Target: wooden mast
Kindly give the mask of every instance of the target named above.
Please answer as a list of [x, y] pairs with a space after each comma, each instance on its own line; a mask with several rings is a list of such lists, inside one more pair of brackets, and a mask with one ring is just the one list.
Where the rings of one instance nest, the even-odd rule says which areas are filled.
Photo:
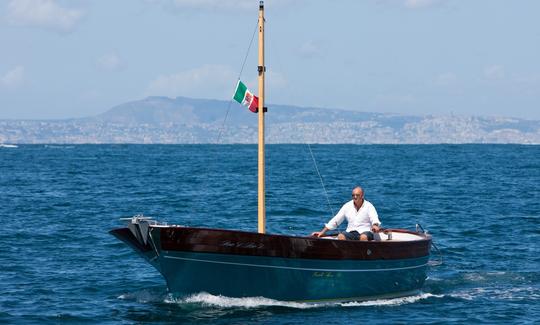
[[265, 145], [265, 138], [264, 133], [265, 129], [264, 122], [264, 94], [264, 76], [265, 72], [264, 57], [264, 2], [260, 1], [259, 9], [258, 30], [259, 39], [258, 46], [258, 84], [259, 88], [258, 115], [258, 193], [258, 233], [265, 233], [266, 220], [265, 201], [265, 155], [264, 151]]

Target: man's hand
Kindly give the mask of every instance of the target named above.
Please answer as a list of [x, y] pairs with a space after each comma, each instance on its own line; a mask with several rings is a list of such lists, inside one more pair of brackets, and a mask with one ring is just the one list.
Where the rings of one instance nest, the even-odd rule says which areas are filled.
[[317, 237], [323, 237], [326, 232], [326, 231], [330, 230], [326, 227], [325, 227], [319, 232], [314, 232], [310, 235], [312, 236]]
[[379, 225], [373, 225], [372, 228], [372, 232], [377, 233], [381, 230], [380, 229]]

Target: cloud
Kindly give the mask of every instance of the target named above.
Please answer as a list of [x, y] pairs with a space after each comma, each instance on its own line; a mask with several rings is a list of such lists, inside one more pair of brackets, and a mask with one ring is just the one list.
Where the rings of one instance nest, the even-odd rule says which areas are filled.
[[[159, 76], [150, 82], [145, 92], [145, 96], [163, 96], [172, 97], [183, 96], [201, 98], [230, 99], [233, 96], [238, 76], [237, 72], [228, 66], [220, 65], [205, 65], [196, 68], [173, 74]], [[266, 84], [267, 88], [276, 89], [283, 89], [288, 83], [286, 79], [281, 73], [269, 71], [266, 74]], [[253, 91], [257, 93], [258, 82], [256, 76], [252, 78], [242, 77], [242, 81]]]
[[299, 51], [300, 55], [305, 58], [313, 58], [317, 57], [321, 55], [321, 48], [320, 44], [310, 40], [305, 42], [300, 46]]
[[209, 10], [232, 9], [238, 9], [245, 10], [251, 8], [256, 7], [256, 3], [251, 0], [229, 0], [225, 1], [221, 0], [173, 0], [172, 2], [174, 6], [178, 8], [197, 9]]
[[[166, 7], [173, 8], [176, 10], [185, 10], [208, 11], [238, 11], [257, 10], [258, 6], [258, 1], [252, 0], [146, 0], [147, 3], [160, 5]], [[272, 7], [276, 7], [294, 3], [299, 1], [287, 0], [272, 0]]]
[[379, 106], [384, 106], [399, 107], [403, 105], [409, 105], [413, 104], [417, 102], [417, 98], [412, 94], [390, 94], [384, 93], [386, 94], [378, 94], [374, 96], [373, 101], [374, 105]]
[[53, 0], [11, 0], [7, 7], [7, 17], [9, 22], [15, 25], [45, 28], [66, 32], [72, 30], [77, 22], [82, 18], [84, 14], [82, 10], [64, 8], [59, 5]]
[[408, 8], [413, 9], [417, 9], [431, 7], [437, 5], [443, 1], [441, 0], [405, 0], [404, 5]]
[[441, 86], [445, 86], [454, 84], [457, 80], [457, 76], [454, 73], [450, 72], [446, 72], [448, 73], [443, 73], [437, 76], [435, 80], [435, 84]]
[[493, 80], [499, 80], [504, 78], [505, 76], [505, 71], [503, 66], [499, 65], [493, 65], [486, 67], [484, 70], [484, 76], [486, 79]]
[[[281, 73], [272, 71], [268, 71], [265, 75], [265, 81], [267, 88], [276, 89], [283, 89], [287, 87], [288, 86], [288, 82], [285, 76]], [[259, 83], [255, 83], [256, 81], [253, 82], [256, 87]]]
[[18, 87], [23, 84], [25, 80], [24, 76], [25, 74], [25, 70], [23, 66], [17, 66], [12, 69], [7, 72], [7, 73], [0, 77], [0, 85], [5, 88], [8, 88], [13, 89]]
[[222, 65], [204, 65], [198, 68], [188, 70], [174, 74], [166, 75], [162, 75], [151, 81], [146, 91], [146, 95], [159, 95], [171, 97], [181, 96], [185, 96], [207, 98], [228, 98], [232, 96], [236, 85], [237, 75], [230, 67]]
[[449, 2], [449, 0], [374, 0], [379, 4], [391, 6], [398, 6], [413, 10], [434, 7], [442, 4], [445, 2]]
[[122, 60], [120, 58], [116, 53], [109, 53], [104, 55], [97, 59], [96, 63], [99, 68], [108, 71], [115, 71], [121, 69], [123, 66]]
[[99, 91], [95, 89], [90, 89], [85, 91], [81, 94], [81, 98], [86, 101], [93, 101], [102, 98], [102, 93]]

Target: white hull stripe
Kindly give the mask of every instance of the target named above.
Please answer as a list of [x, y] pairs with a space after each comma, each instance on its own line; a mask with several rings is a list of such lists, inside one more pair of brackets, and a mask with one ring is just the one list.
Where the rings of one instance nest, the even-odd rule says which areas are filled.
[[164, 258], [172, 259], [176, 259], [197, 262], [220, 264], [232, 265], [253, 267], [266, 268], [284, 269], [293, 270], [308, 271], [325, 272], [379, 272], [394, 271], [412, 269], [424, 267], [428, 265], [428, 263], [417, 265], [404, 267], [394, 268], [386, 268], [364, 269], [329, 269], [307, 268], [280, 266], [244, 263], [228, 262], [210, 260], [189, 258], [169, 256], [164, 256]]

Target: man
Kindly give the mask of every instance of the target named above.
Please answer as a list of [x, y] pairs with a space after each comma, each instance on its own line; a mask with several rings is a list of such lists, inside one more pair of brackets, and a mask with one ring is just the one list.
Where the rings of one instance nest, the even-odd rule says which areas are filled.
[[343, 205], [339, 212], [330, 220], [320, 232], [313, 232], [312, 236], [322, 237], [329, 230], [335, 229], [342, 223], [345, 218], [349, 222], [346, 231], [339, 234], [337, 239], [344, 240], [363, 240], [361, 241], [373, 240], [374, 236], [374, 232], [379, 232], [380, 228], [380, 222], [375, 207], [368, 201], [364, 199], [364, 190], [360, 187], [355, 187], [352, 192], [352, 200]]

